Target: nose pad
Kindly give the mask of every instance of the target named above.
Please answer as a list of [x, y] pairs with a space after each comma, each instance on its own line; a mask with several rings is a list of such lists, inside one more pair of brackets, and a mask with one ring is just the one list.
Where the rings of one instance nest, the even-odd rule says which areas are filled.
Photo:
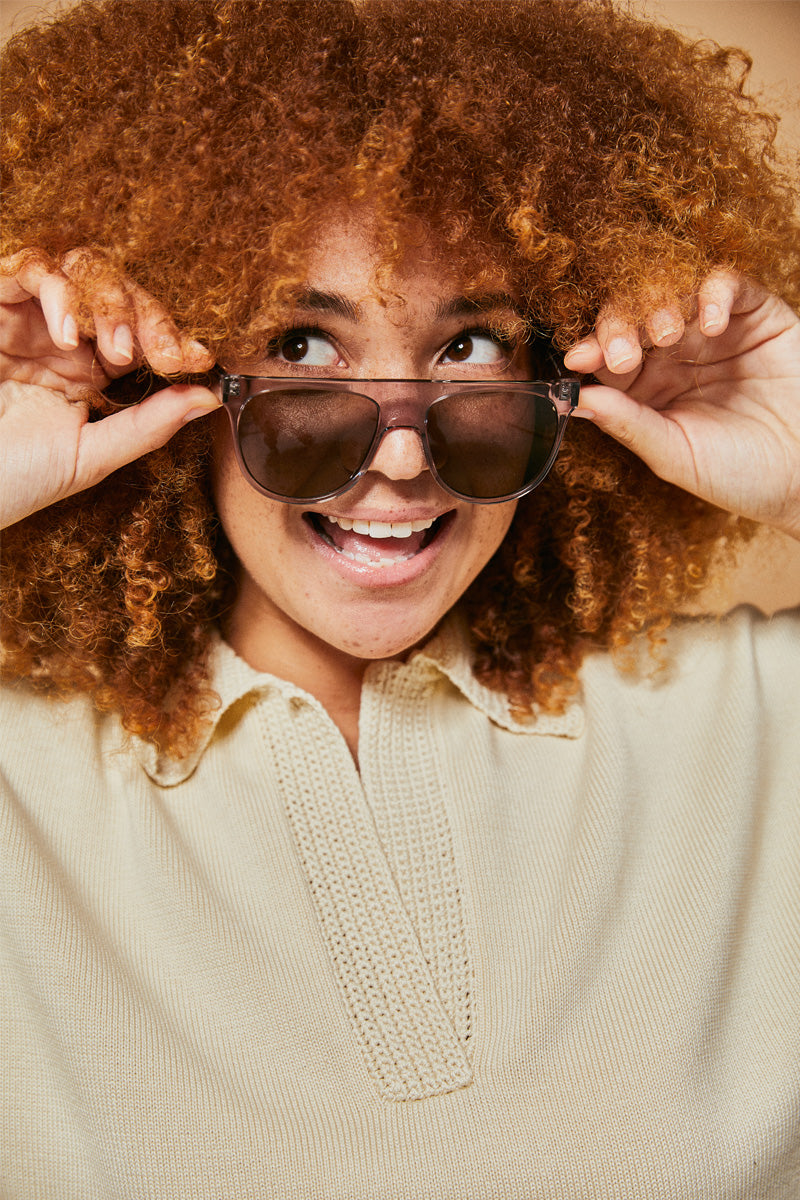
[[421, 432], [416, 427], [394, 426], [385, 429], [375, 455], [370, 464], [369, 471], [376, 471], [391, 479], [413, 479], [429, 469], [424, 451]]

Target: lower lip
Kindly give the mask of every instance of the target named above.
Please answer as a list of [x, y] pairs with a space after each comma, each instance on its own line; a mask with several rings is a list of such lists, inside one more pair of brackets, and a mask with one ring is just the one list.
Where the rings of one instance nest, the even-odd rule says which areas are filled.
[[413, 582], [431, 568], [448, 541], [455, 522], [456, 512], [452, 511], [445, 515], [434, 539], [413, 557], [382, 565], [361, 563], [348, 558], [331, 547], [317, 532], [309, 521], [302, 519], [307, 541], [316, 553], [321, 555], [338, 573], [342, 578], [363, 588], [381, 589], [396, 587]]

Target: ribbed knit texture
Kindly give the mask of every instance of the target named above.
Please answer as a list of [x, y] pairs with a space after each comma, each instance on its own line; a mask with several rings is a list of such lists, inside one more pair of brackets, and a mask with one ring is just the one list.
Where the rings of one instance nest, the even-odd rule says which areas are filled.
[[376, 664], [367, 671], [361, 710], [358, 774], [341, 735], [315, 700], [284, 682], [254, 672], [220, 643], [215, 672], [222, 703], [214, 729], [178, 764], [122, 737], [115, 721], [82, 703], [47, 703], [19, 687], [4, 694], [0, 821], [0, 1196], [5, 1200], [782, 1200], [800, 1197], [800, 643], [797, 615], [764, 621], [742, 611], [723, 623], [687, 622], [670, 636], [674, 667], [654, 683], [621, 673], [605, 655], [587, 660], [582, 701], [563, 716], [519, 721], [472, 677], [456, 622], [406, 664]]
[[[288, 739], [276, 722], [265, 729], [269, 749], [322, 930], [357, 1036], [384, 1098], [395, 1100], [421, 1099], [461, 1087], [471, 1082], [472, 1072], [452, 1023], [456, 1011], [465, 1042], [468, 1029], [468, 972], [451, 845], [439, 793], [441, 789], [430, 753], [414, 756], [413, 729], [424, 709], [420, 688], [413, 697], [401, 693], [394, 698], [392, 724], [411, 733], [408, 756], [402, 756], [405, 792], [411, 797], [407, 824], [395, 868], [398, 873], [416, 849], [422, 853], [404, 882], [422, 884], [426, 892], [405, 909], [403, 895], [382, 847], [364, 791], [337, 730], [314, 701], [293, 696], [288, 705], [293, 723], [310, 725], [303, 755], [297, 754], [297, 738]], [[393, 779], [377, 781], [390, 789], [387, 796], [375, 795], [391, 806]], [[450, 1004], [449, 1013], [435, 987], [438, 982]], [[330, 767], [338, 761], [341, 770], [335, 779]], [[412, 918], [422, 917], [418, 938]], [[452, 924], [462, 944], [453, 946]], [[385, 732], [386, 720], [379, 722], [378, 737]]]

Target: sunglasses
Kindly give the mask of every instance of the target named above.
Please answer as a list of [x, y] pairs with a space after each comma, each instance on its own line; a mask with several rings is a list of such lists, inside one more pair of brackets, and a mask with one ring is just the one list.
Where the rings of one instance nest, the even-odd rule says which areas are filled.
[[[572, 377], [551, 381], [446, 381], [379, 379], [363, 380], [250, 376], [217, 370], [203, 378], [219, 394], [230, 421], [237, 460], [246, 479], [261, 495], [290, 504], [310, 504], [332, 499], [353, 487], [369, 468], [385, 436], [396, 429], [413, 430], [420, 436], [427, 464], [438, 485], [454, 496], [473, 503], [495, 503], [523, 497], [542, 482], [556, 459], [569, 417], [578, 404], [580, 383]], [[169, 382], [150, 377], [145, 390], [137, 388], [137, 400]], [[130, 388], [124, 397], [112, 386], [105, 393], [115, 403], [132, 402]]]

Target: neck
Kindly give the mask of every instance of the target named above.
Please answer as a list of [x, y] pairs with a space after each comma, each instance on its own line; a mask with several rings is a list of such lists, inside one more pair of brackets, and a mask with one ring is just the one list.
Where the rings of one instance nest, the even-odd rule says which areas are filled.
[[253, 621], [245, 609], [237, 603], [223, 623], [222, 634], [231, 647], [252, 667], [292, 683], [315, 697], [324, 707], [343, 735], [356, 763], [358, 759], [358, 727], [362, 682], [369, 660], [355, 657], [324, 642], [280, 612], [270, 613], [270, 621]]

